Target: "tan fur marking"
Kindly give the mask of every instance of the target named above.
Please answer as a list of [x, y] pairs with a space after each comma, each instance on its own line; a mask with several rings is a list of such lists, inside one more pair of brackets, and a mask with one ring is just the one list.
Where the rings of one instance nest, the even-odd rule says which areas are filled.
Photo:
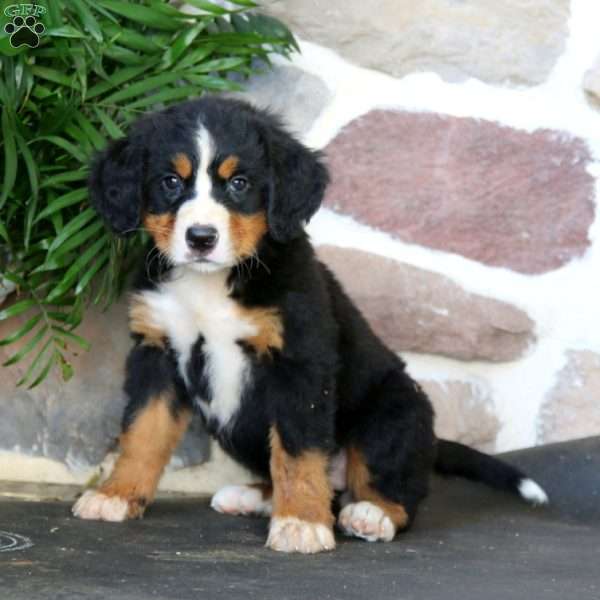
[[254, 348], [257, 354], [261, 356], [270, 353], [272, 349], [282, 350], [283, 346], [283, 325], [279, 311], [273, 308], [252, 308], [238, 307], [241, 318], [251, 322], [256, 327], [257, 331], [256, 335], [250, 337], [242, 340]]
[[173, 233], [175, 222], [175, 216], [169, 213], [167, 213], [156, 215], [148, 213], [144, 217], [143, 222], [145, 227], [154, 239], [156, 245], [162, 252], [167, 253], [170, 247], [171, 239]]
[[327, 475], [327, 456], [317, 451], [306, 451], [297, 457], [292, 457], [285, 451], [276, 428], [271, 427], [271, 456], [270, 467], [273, 486], [273, 510], [272, 514], [273, 518], [294, 517], [307, 522], [318, 523], [331, 527], [334, 520], [331, 510], [331, 505], [333, 494]]
[[233, 212], [230, 218], [230, 233], [236, 257], [240, 259], [249, 257], [255, 252], [259, 242], [268, 230], [267, 220], [264, 211], [250, 215], [245, 215]]
[[368, 501], [381, 508], [384, 512], [392, 521], [396, 527], [401, 528], [405, 527], [408, 522], [408, 515], [402, 505], [386, 499], [370, 485], [371, 475], [363, 455], [360, 451], [350, 446], [347, 450], [348, 460], [347, 473], [348, 487], [355, 497], [356, 501]]
[[179, 153], [175, 155], [172, 161], [173, 166], [178, 175], [183, 179], [188, 179], [191, 175], [193, 170], [192, 163], [190, 159], [185, 153]]
[[261, 492], [263, 500], [267, 500], [271, 498], [273, 493], [273, 488], [271, 484], [267, 483], [249, 483], [248, 487], [259, 490]]
[[218, 168], [217, 172], [219, 176], [223, 179], [229, 179], [234, 173], [236, 169], [239, 162], [239, 158], [234, 155], [230, 155], [222, 162]]
[[138, 415], [128, 429], [120, 438], [121, 453], [110, 477], [97, 491], [107, 496], [117, 496], [127, 500], [129, 504], [128, 517], [133, 518], [141, 517], [146, 506], [152, 502], [159, 480], [165, 467], [187, 428], [191, 418], [191, 412], [183, 412], [175, 419], [169, 407], [172, 393], [164, 393], [151, 401]]
[[165, 347], [166, 332], [156, 326], [153, 322], [151, 310], [142, 295], [138, 294], [133, 294], [130, 300], [129, 307], [129, 328], [132, 333], [142, 335], [144, 344], [161, 348]]

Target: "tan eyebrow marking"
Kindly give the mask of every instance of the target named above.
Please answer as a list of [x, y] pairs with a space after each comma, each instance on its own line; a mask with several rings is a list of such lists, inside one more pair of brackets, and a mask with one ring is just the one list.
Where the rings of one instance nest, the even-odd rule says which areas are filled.
[[186, 179], [190, 177], [192, 173], [192, 164], [190, 159], [185, 153], [179, 153], [174, 156], [172, 163], [177, 173], [181, 178]]
[[230, 155], [221, 163], [218, 169], [217, 173], [222, 179], [226, 179], [230, 178], [233, 174], [239, 162], [239, 158], [234, 155]]

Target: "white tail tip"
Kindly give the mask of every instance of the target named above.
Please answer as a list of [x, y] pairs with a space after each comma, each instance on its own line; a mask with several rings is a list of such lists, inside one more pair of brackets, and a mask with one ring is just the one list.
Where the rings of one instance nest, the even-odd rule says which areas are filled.
[[518, 488], [520, 495], [527, 501], [534, 505], [543, 505], [548, 503], [549, 501], [547, 494], [534, 480], [526, 478], [520, 481]]

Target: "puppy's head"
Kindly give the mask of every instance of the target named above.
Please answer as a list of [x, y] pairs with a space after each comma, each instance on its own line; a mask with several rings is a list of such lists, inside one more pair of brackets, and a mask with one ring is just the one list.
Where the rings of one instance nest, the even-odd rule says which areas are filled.
[[125, 234], [143, 227], [151, 234], [158, 249], [175, 265], [188, 265], [197, 270], [206, 272], [230, 267], [255, 254], [264, 236], [283, 244], [302, 234], [304, 226], [319, 207], [328, 181], [327, 172], [318, 154], [309, 150], [284, 131], [272, 117], [241, 102], [219, 98], [205, 98], [181, 104], [143, 118], [133, 126], [127, 138], [115, 142], [97, 158], [92, 167], [90, 186], [92, 203], [117, 234]]

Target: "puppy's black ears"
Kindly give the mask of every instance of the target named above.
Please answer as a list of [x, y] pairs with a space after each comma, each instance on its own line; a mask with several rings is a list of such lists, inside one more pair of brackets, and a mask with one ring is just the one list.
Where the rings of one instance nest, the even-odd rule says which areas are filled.
[[133, 144], [130, 139], [124, 138], [111, 143], [108, 148], [98, 155], [92, 165], [88, 183], [90, 191], [90, 199], [92, 204], [97, 211], [106, 221], [113, 231], [119, 235], [124, 235], [134, 231], [140, 224], [142, 199], [143, 153], [140, 147]]
[[272, 173], [267, 212], [267, 218], [271, 235], [276, 241], [287, 242], [299, 236], [310, 219], [318, 209], [322, 201], [325, 190], [329, 181], [329, 175], [319, 152], [311, 151], [283, 130], [276, 126], [267, 128], [266, 137]]

